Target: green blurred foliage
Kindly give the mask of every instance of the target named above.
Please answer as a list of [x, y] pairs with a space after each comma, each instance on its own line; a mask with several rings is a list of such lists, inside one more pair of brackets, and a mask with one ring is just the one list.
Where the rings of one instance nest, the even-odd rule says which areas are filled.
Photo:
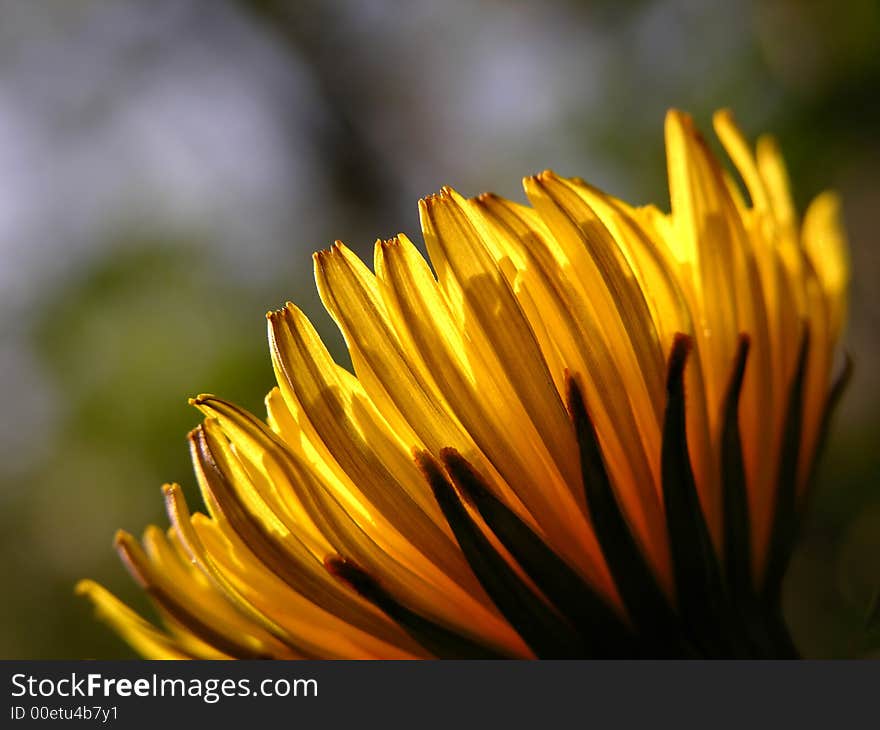
[[39, 657], [116, 655], [121, 646], [87, 616], [86, 606], [72, 596], [72, 588], [84, 570], [141, 607], [145, 601], [120, 569], [110, 543], [117, 527], [139, 534], [148, 522], [164, 523], [160, 485], [167, 481], [180, 481], [194, 505], [197, 501], [184, 435], [200, 421], [196, 410], [186, 406], [185, 397], [215, 390], [259, 412], [262, 394], [271, 378], [259, 306], [254, 296], [215, 269], [205, 251], [177, 240], [118, 240], [111, 249], [112, 254], [96, 260], [68, 285], [46, 297], [32, 331], [37, 351], [45, 364], [53, 399], [61, 409], [54, 432], [47, 434], [46, 458], [27, 477], [27, 488], [9, 488], [14, 500], [0, 518], [0, 540], [5, 558], [5, 584], [19, 587], [7, 592], [4, 610], [21, 619], [0, 624], [0, 635], [6, 655]]

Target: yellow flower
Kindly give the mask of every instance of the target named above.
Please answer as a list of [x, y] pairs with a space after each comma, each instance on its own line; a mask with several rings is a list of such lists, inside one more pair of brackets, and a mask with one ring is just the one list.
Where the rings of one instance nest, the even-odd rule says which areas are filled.
[[146, 657], [410, 658], [415, 657], [720, 656], [794, 656], [780, 613], [780, 587], [828, 416], [840, 387], [830, 387], [832, 360], [845, 318], [848, 265], [837, 197], [825, 192], [812, 203], [801, 223], [795, 214], [783, 161], [773, 141], [762, 137], [754, 154], [726, 111], [715, 114], [714, 127], [748, 191], [723, 170], [687, 116], [673, 110], [665, 123], [672, 214], [652, 206], [633, 207], [577, 180], [546, 172], [523, 181], [531, 208], [489, 194], [466, 200], [449, 188], [419, 202], [422, 229], [433, 270], [405, 235], [376, 243], [373, 272], [340, 243], [313, 257], [320, 296], [345, 336], [355, 374], [335, 363], [305, 315], [292, 304], [267, 315], [272, 360], [279, 385], [268, 394], [266, 422], [215, 396], [202, 395], [192, 401], [207, 418], [188, 438], [207, 514], [190, 513], [176, 484], [164, 488], [171, 528], [148, 528], [141, 543], [121, 532], [115, 542], [129, 570], [152, 597], [165, 628], [152, 626], [91, 580], [79, 584], [104, 620]]

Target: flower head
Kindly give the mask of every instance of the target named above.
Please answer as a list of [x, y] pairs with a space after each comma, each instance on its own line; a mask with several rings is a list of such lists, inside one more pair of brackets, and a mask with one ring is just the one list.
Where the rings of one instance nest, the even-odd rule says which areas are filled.
[[267, 396], [266, 421], [210, 394], [192, 400], [207, 418], [188, 438], [207, 514], [190, 512], [177, 485], [164, 487], [171, 529], [148, 528], [141, 543], [123, 532], [115, 540], [123, 561], [155, 602], [164, 628], [151, 625], [90, 580], [79, 584], [104, 619], [147, 657], [353, 657], [786, 656], [794, 653], [780, 615], [780, 587], [835, 391], [830, 384], [832, 360], [845, 318], [848, 270], [837, 197], [822, 193], [798, 220], [782, 160], [773, 141], [762, 137], [754, 154], [726, 111], [715, 115], [715, 129], [746, 187], [724, 171], [686, 115], [670, 111], [665, 124], [672, 213], [625, 204], [579, 180], [545, 172], [523, 181], [530, 207], [487, 194], [468, 200], [448, 188], [419, 202], [422, 229], [432, 268], [405, 235], [376, 243], [373, 271], [340, 242], [313, 257], [320, 298], [344, 334], [354, 373], [336, 364], [305, 315], [292, 304], [267, 315], [272, 360], [278, 384]]

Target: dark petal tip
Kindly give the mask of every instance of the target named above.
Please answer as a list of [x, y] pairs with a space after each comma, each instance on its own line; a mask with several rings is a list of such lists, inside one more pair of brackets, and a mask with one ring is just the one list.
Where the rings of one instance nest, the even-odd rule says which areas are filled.
[[472, 571], [500, 612], [539, 658], [559, 658], [580, 656], [581, 648], [577, 636], [568, 622], [540, 596], [532, 590], [505, 557], [499, 553], [465, 507], [458, 490], [469, 490], [471, 494], [485, 497], [489, 494], [480, 477], [467, 462], [455, 450], [447, 449], [442, 452], [446, 466], [458, 486], [454, 486], [441, 467], [433, 458], [420, 458], [419, 463], [432, 489], [436, 499]]
[[621, 657], [635, 655], [633, 638], [622, 617], [601, 598], [585, 580], [506, 504], [494, 494], [476, 470], [455, 449], [445, 449], [441, 452], [446, 467], [456, 487], [464, 499], [468, 499], [495, 535], [545, 597], [569, 622], [579, 635], [583, 656]]
[[684, 333], [676, 333], [674, 338], [670, 356], [668, 360], [667, 371], [667, 392], [674, 388], [679, 388], [688, 356], [692, 348], [693, 340], [691, 336]]
[[378, 589], [378, 583], [365, 571], [351, 559], [336, 555], [331, 555], [324, 558], [324, 564], [327, 570], [335, 577], [348, 585], [360, 595], [366, 598], [373, 597]]
[[625, 515], [618, 502], [615, 490], [607, 471], [595, 427], [589, 414], [576, 376], [569, 376], [567, 383], [567, 398], [569, 411], [574, 424], [580, 455], [581, 468], [586, 501], [594, 530], [609, 569], [634, 627], [648, 654], [655, 656], [686, 656], [690, 651], [681, 633], [680, 623], [659, 584], [654, 573], [631, 530]]
[[480, 659], [497, 659], [505, 657], [494, 649], [471, 639], [456, 631], [431, 620], [402, 604], [371, 575], [351, 559], [336, 555], [325, 557], [324, 565], [332, 575], [349, 586], [363, 598], [381, 610], [413, 639], [435, 656], [441, 658]]

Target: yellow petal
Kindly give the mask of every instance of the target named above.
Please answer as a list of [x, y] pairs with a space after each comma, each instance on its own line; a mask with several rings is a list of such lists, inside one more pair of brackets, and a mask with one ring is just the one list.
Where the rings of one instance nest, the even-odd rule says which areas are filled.
[[109, 625], [144, 658], [160, 660], [178, 660], [194, 658], [188, 654], [170, 637], [142, 618], [103, 587], [90, 580], [81, 580], [76, 587], [76, 593], [86, 597], [93, 604], [97, 616]]

